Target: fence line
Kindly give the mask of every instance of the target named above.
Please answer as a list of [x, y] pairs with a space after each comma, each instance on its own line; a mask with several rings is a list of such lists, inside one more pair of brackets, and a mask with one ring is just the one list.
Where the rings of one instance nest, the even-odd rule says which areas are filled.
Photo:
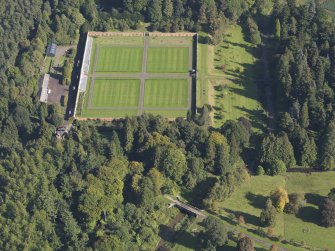
[[172, 33], [153, 32], [149, 32], [149, 36], [154, 37], [192, 37], [196, 35], [197, 33], [184, 32]]
[[144, 33], [142, 32], [97, 32], [93, 31], [95, 32], [88, 32], [88, 36], [97, 37], [95, 36], [101, 37], [118, 36], [127, 37], [131, 36], [142, 37], [144, 36]]

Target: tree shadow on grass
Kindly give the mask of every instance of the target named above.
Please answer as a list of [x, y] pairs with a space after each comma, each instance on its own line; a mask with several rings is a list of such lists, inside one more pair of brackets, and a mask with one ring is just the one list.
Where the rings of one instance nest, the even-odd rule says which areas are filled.
[[237, 217], [243, 216], [243, 217], [245, 221], [245, 223], [254, 225], [255, 226], [260, 226], [259, 218], [255, 216], [248, 213], [247, 213], [240, 211], [235, 211], [227, 209], [226, 210], [227, 212], [235, 215], [236, 218], [239, 218]]
[[179, 230], [181, 231], [177, 231], [175, 235], [175, 239], [174, 241], [175, 243], [190, 249], [197, 250], [200, 246], [201, 244], [198, 238], [194, 235], [184, 230]]
[[301, 208], [297, 217], [304, 221], [304, 222], [308, 222], [313, 223], [319, 226], [322, 226], [320, 222], [320, 214], [318, 209], [314, 207], [310, 206], [306, 206], [306, 207]]
[[176, 233], [176, 231], [172, 228], [168, 226], [162, 224], [159, 226], [159, 230], [158, 234], [160, 238], [166, 241], [171, 242], [173, 239], [173, 237]]
[[264, 132], [268, 129], [267, 128], [265, 124], [266, 119], [266, 115], [264, 114], [263, 110], [253, 110], [243, 107], [241, 107], [235, 106], [235, 108], [244, 112], [245, 114], [246, 112], [246, 118], [250, 120], [252, 124], [253, 128], [257, 128]]
[[311, 193], [307, 193], [306, 195], [305, 193], [305, 196], [307, 203], [314, 204], [312, 205], [320, 206], [320, 205], [325, 199], [325, 197], [318, 194]]
[[245, 195], [245, 198], [249, 200], [249, 204], [254, 207], [259, 209], [263, 209], [265, 205], [267, 198], [268, 197], [258, 194], [256, 194], [249, 192]]

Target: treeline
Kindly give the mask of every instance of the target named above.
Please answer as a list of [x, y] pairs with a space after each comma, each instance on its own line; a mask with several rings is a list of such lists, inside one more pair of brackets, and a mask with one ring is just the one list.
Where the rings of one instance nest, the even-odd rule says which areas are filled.
[[[277, 42], [277, 51], [275, 52], [276, 68], [274, 72], [275, 78], [275, 88], [277, 96], [277, 104], [280, 136], [270, 135], [264, 139], [261, 161], [264, 165], [268, 165], [276, 156], [288, 167], [301, 166], [318, 168], [322, 170], [328, 170], [335, 169], [335, 123], [334, 110], [335, 98], [334, 94], [335, 86], [335, 24], [313, 1], [307, 6], [296, 7], [295, 1], [288, 1], [288, 5], [277, 5], [273, 13], [274, 32]], [[275, 140], [280, 140], [281, 137], [284, 141], [285, 147], [280, 147], [272, 153], [268, 152]], [[277, 154], [284, 151], [283, 155]]]

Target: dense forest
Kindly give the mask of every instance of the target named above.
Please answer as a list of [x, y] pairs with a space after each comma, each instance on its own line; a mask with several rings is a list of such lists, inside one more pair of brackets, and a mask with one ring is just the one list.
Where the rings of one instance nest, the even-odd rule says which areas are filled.
[[[328, 20], [323, 11], [314, 5], [299, 7], [291, 0], [288, 5], [275, 4], [272, 20], [277, 45], [274, 51], [278, 117], [280, 124], [279, 131], [266, 135], [254, 135], [249, 121], [244, 118], [234, 121], [227, 121], [221, 128], [215, 129], [206, 127], [207, 116], [204, 112], [198, 117], [169, 122], [165, 119], [148, 115], [117, 120], [109, 123], [95, 122], [78, 122], [63, 141], [54, 139], [53, 132], [62, 122], [57, 106], [47, 106], [38, 102], [38, 81], [46, 44], [52, 40], [62, 44], [72, 44], [75, 38], [89, 30], [101, 31], [135, 29], [144, 23], [150, 23], [150, 30], [173, 31], [187, 30], [196, 31], [203, 30], [211, 34], [213, 43], [221, 39], [226, 22], [245, 21], [254, 42], [260, 44], [256, 13], [263, 13], [270, 3], [266, 0], [125, 0], [121, 1], [67, 0], [17, 0], [4, 2], [0, 7], [0, 85], [0, 196], [1, 250], [153, 250], [158, 239], [159, 219], [168, 214], [165, 203], [158, 199], [161, 194], [196, 193], [199, 207], [214, 208], [216, 201], [223, 201], [254, 172], [275, 175], [297, 165], [324, 169], [335, 169], [335, 119], [333, 110], [335, 99], [335, 27]], [[209, 220], [206, 224], [210, 227], [216, 224]], [[208, 189], [199, 191], [198, 187], [204, 186]], [[249, 170], [245, 166], [252, 163]]]
[[335, 169], [334, 149], [335, 137], [334, 97], [335, 79], [335, 26], [323, 11], [317, 9], [315, 5], [311, 4], [307, 7], [284, 6], [275, 10], [273, 17], [276, 23], [275, 30], [278, 47], [274, 56], [277, 60], [275, 73], [276, 79], [276, 89], [280, 130], [286, 134], [293, 147], [295, 160], [290, 163], [292, 167], [295, 161], [299, 166], [319, 168], [323, 170]]

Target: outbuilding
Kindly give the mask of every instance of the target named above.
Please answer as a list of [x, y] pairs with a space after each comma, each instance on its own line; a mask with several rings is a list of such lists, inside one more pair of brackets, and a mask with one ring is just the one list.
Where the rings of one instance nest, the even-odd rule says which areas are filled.
[[46, 54], [48, 56], [54, 57], [56, 54], [57, 46], [58, 45], [54, 43], [50, 43], [47, 45]]

